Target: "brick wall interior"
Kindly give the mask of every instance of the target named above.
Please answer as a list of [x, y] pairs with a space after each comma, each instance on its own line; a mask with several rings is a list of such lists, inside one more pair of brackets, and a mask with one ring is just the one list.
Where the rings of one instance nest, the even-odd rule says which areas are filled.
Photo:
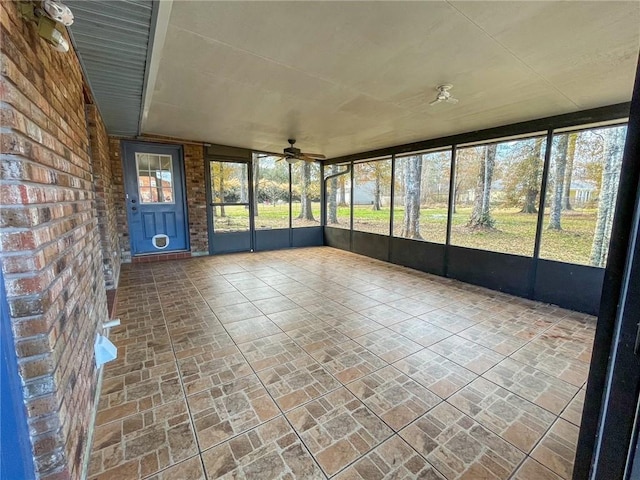
[[[187, 207], [187, 211], [189, 222], [190, 248], [192, 254], [208, 254], [208, 239], [206, 205], [206, 192], [204, 164], [204, 150], [202, 146], [191, 144], [183, 144]], [[125, 197], [122, 158], [122, 147], [120, 139], [111, 137], [109, 141], [115, 214], [117, 223], [117, 230], [120, 242], [122, 260], [126, 262], [131, 261], [131, 256], [127, 216], [125, 206]], [[173, 144], [181, 144], [177, 139]]]
[[[87, 128], [82, 73], [74, 52], [62, 53], [54, 51], [35, 32], [35, 27], [19, 18], [16, 2], [0, 2], [2, 73], [0, 80], [0, 109], [2, 122], [0, 188], [2, 206], [0, 217], [0, 250], [12, 325], [36, 467], [39, 478], [55, 479], [80, 478], [93, 410], [98, 374], [94, 361], [93, 346], [98, 326], [108, 317], [101, 247], [105, 241], [113, 242], [113, 234], [101, 239], [96, 204], [90, 148], [98, 160], [101, 175], [109, 171], [105, 159], [106, 134], [98, 114], [94, 112], [91, 129], [96, 143], [91, 149]], [[100, 177], [104, 210], [109, 201], [108, 178]], [[118, 212], [106, 212], [100, 222], [110, 226]], [[111, 256], [111, 277], [115, 281], [118, 262]]]

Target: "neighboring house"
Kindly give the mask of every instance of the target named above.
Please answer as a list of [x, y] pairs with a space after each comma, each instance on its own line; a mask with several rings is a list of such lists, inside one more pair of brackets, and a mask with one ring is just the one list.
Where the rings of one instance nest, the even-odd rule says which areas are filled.
[[[571, 182], [570, 197], [570, 202], [576, 206], [582, 206], [591, 201], [597, 199], [597, 185], [592, 181], [574, 180]], [[492, 183], [490, 196], [492, 203], [499, 203], [505, 199], [504, 186], [502, 180], [497, 180]], [[471, 188], [461, 192], [457, 200], [460, 203], [473, 203], [475, 200], [475, 188]], [[547, 194], [547, 200], [550, 201], [550, 196]]]
[[594, 182], [578, 180], [571, 181], [570, 196], [570, 200], [574, 206], [583, 205], [589, 202], [597, 199], [597, 186]]
[[[370, 181], [360, 184], [356, 184], [353, 193], [353, 205], [373, 205], [375, 197], [374, 193], [375, 189], [375, 181]], [[351, 198], [351, 186], [348, 182], [345, 186], [345, 200], [347, 204], [350, 204]], [[384, 205], [384, 198], [382, 198], [383, 203]]]

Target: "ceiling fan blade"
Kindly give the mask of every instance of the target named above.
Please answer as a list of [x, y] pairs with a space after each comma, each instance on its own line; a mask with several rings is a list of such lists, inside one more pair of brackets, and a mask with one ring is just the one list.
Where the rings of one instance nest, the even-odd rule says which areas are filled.
[[303, 155], [311, 158], [318, 159], [325, 159], [326, 157], [325, 155], [321, 154], [305, 152], [304, 151]]
[[446, 101], [448, 103], [452, 104], [456, 104], [460, 101], [459, 100], [453, 97], [449, 97]]
[[437, 104], [441, 102], [442, 100], [441, 98], [437, 98], [428, 104], [431, 106], [432, 106]]
[[318, 159], [313, 156], [309, 155], [311, 154], [301, 153], [303, 154], [300, 154], [299, 158], [307, 162], [314, 162]]

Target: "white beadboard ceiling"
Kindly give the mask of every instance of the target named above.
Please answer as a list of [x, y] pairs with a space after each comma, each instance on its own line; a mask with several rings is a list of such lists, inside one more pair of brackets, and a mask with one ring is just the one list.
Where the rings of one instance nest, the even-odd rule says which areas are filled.
[[[149, 82], [142, 123], [142, 132], [268, 151], [281, 151], [289, 137], [297, 138], [299, 148], [333, 157], [543, 117], [629, 101], [640, 48], [640, 2], [592, 1], [525, 1], [317, 2], [173, 1], [167, 21], [157, 29]], [[453, 83], [453, 95], [461, 100], [458, 104], [427, 105], [436, 95], [435, 86], [444, 83]]]

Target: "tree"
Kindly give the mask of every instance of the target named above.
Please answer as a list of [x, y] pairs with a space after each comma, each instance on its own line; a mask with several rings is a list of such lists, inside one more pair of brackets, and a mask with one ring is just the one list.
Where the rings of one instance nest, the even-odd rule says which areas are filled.
[[371, 163], [373, 168], [374, 184], [374, 201], [372, 207], [373, 210], [377, 211], [381, 210], [382, 205], [381, 194], [383, 179], [385, 180], [389, 178], [389, 174], [387, 166], [389, 162], [385, 161], [376, 161]]
[[[332, 224], [338, 224], [337, 213], [337, 205], [338, 183], [338, 177], [334, 177], [329, 180], [327, 223]], [[331, 174], [334, 175], [339, 172], [339, 167], [335, 164], [331, 166]]]
[[301, 170], [301, 190], [300, 194], [301, 204], [301, 208], [300, 213], [297, 218], [306, 220], [315, 221], [312, 210], [312, 201], [310, 189], [311, 175], [311, 163], [304, 161], [303, 160]]
[[475, 191], [474, 207], [467, 226], [471, 228], [476, 228], [493, 229], [495, 224], [490, 212], [490, 201], [491, 189], [495, 164], [497, 144], [490, 144], [485, 147], [485, 153], [480, 162], [479, 167]]
[[[240, 203], [248, 203], [248, 175], [247, 177], [248, 165], [245, 163], [243, 163], [241, 169], [241, 174], [240, 197]], [[259, 159], [254, 154], [253, 161], [257, 163]]]
[[422, 239], [420, 232], [420, 209], [421, 189], [422, 167], [423, 164], [421, 155], [417, 155], [408, 157], [402, 159], [402, 177], [404, 181], [404, 212], [402, 228], [400, 236], [413, 239]]
[[540, 159], [544, 138], [539, 138], [535, 140], [533, 152], [522, 163], [522, 185], [524, 192], [524, 203], [520, 213], [533, 214], [538, 213], [536, 206], [536, 201], [539, 193], [540, 183]]
[[[211, 172], [213, 203], [223, 203], [225, 199], [225, 177], [227, 177], [229, 173], [225, 166], [224, 162], [213, 162], [210, 164]], [[220, 217], [226, 217], [224, 205], [220, 205]], [[217, 216], [217, 207], [214, 206], [213, 211], [213, 216]]]
[[378, 169], [376, 169], [374, 184], [374, 202], [372, 206], [373, 210], [377, 211], [381, 210], [381, 204], [382, 206], [381, 197], [381, 175]]
[[562, 202], [564, 190], [565, 173], [567, 160], [568, 144], [568, 135], [564, 134], [557, 137], [557, 144], [555, 160], [554, 177], [554, 186], [550, 214], [548, 229], [553, 230], [562, 230], [561, 223]]
[[574, 160], [576, 145], [578, 135], [577, 131], [569, 134], [568, 140], [566, 169], [564, 183], [564, 191], [562, 203], [562, 210], [572, 210], [572, 206], [570, 200], [571, 185], [574, 166]]
[[438, 152], [423, 154], [421, 189], [421, 205], [446, 203], [448, 199], [449, 174], [451, 159], [449, 150], [448, 151]]
[[484, 147], [467, 147], [457, 150], [454, 184], [454, 190], [452, 194], [454, 200], [453, 205], [453, 214], [457, 214], [457, 207], [460, 202], [460, 195], [465, 192], [475, 187], [476, 183], [477, 170], [476, 163], [481, 155], [484, 155]]
[[537, 201], [541, 182], [542, 150], [545, 139], [540, 137], [501, 144], [498, 150], [506, 153], [505, 161], [504, 191], [507, 205], [520, 207], [520, 213], [531, 214], [537, 213]]
[[346, 199], [346, 185], [347, 175], [343, 175], [339, 177], [338, 178], [339, 187], [338, 194], [338, 201], [337, 199], [338, 206], [343, 207], [347, 206]]
[[289, 192], [288, 189], [289, 185], [278, 183], [272, 180], [261, 179], [259, 187], [255, 194], [258, 198], [258, 202], [266, 202], [271, 203], [274, 209], [278, 201], [288, 201]]
[[[254, 159], [253, 165], [252, 166], [253, 170], [252, 175], [253, 173], [254, 185], [256, 185], [260, 178], [260, 163], [258, 159]], [[253, 200], [254, 208], [254, 216], [259, 216], [258, 201], [259, 203], [257, 192], [257, 187], [254, 190], [254, 196]]]
[[258, 204], [266, 202], [270, 203], [275, 207], [277, 201], [283, 201], [288, 202], [289, 196], [289, 172], [288, 163], [278, 161], [273, 157], [263, 157], [255, 159], [259, 164], [258, 168], [254, 167], [256, 174], [254, 178], [254, 194], [256, 206], [255, 211], [257, 216]]
[[620, 176], [621, 165], [626, 129], [622, 127], [607, 129], [605, 136], [604, 154], [601, 185], [598, 206], [598, 212], [590, 260], [593, 266], [605, 267], [614, 214], [617, 192]]
[[356, 172], [358, 183], [364, 185], [368, 183], [372, 183], [372, 190], [371, 192], [373, 196], [372, 209], [378, 211], [382, 209], [382, 198], [383, 188], [388, 187], [391, 181], [391, 164], [390, 160], [377, 160], [358, 164], [356, 166]]

